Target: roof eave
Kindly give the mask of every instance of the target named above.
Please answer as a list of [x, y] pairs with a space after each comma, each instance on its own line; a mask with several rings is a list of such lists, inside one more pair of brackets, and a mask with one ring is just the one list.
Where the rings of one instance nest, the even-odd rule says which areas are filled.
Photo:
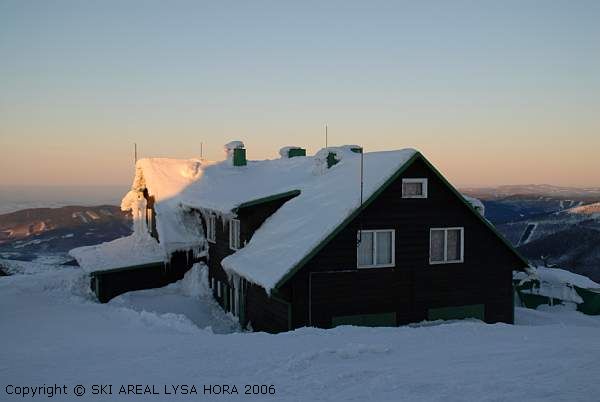
[[263, 197], [248, 201], [242, 203], [232, 209], [232, 212], [237, 213], [240, 209], [250, 207], [264, 203], [281, 199], [286, 198], [293, 198], [299, 195], [302, 192], [298, 189], [288, 191], [284, 192], [270, 195], [270, 196]]

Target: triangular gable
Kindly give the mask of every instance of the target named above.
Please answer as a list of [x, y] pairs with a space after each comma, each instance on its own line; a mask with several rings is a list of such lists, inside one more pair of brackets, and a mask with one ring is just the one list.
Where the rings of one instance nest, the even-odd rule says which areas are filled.
[[385, 190], [407, 170], [416, 160], [421, 159], [431, 170], [478, 219], [498, 237], [503, 244], [524, 264], [524, 268], [530, 264], [520, 254], [495, 228], [490, 222], [478, 213], [475, 209], [443, 176], [420, 152], [417, 152], [405, 163], [368, 198], [360, 207], [356, 209], [339, 225], [320, 243], [314, 248], [298, 263], [281, 278], [276, 284], [274, 288], [276, 290], [282, 286], [320, 251], [339, 233], [345, 228]]

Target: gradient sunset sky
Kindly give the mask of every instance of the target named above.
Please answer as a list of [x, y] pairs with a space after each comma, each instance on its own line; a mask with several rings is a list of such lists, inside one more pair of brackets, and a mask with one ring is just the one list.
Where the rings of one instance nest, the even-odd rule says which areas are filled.
[[304, 145], [311, 154], [324, 145], [324, 123], [329, 125], [329, 144], [361, 143], [367, 151], [417, 147], [457, 186], [540, 183], [579, 186], [600, 186], [600, 1], [491, 1], [333, 2], [71, 1], [0, 1], [0, 185], [102, 185], [130, 183], [133, 176], [133, 142], [137, 142], [141, 156], [199, 157], [201, 140], [207, 159], [223, 159], [222, 145], [233, 138], [245, 141], [250, 159], [275, 158], [281, 145]]

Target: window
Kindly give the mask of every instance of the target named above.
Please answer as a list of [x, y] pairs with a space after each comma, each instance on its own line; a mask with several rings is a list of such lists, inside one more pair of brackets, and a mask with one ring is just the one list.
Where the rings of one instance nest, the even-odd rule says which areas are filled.
[[240, 221], [237, 219], [231, 219], [229, 225], [229, 245], [232, 250], [238, 250], [240, 247]]
[[207, 218], [206, 220], [207, 228], [207, 240], [211, 242], [216, 242], [216, 219], [215, 215], [210, 214]]
[[366, 231], [359, 231], [358, 236], [359, 242], [357, 248], [357, 264], [358, 268], [384, 267], [391, 267], [395, 266], [395, 230], [368, 230]]
[[402, 198], [427, 198], [427, 178], [406, 178], [402, 180]]
[[460, 227], [461, 228], [434, 228], [430, 230], [430, 264], [453, 263], [459, 263], [463, 262], [464, 252], [464, 228]]

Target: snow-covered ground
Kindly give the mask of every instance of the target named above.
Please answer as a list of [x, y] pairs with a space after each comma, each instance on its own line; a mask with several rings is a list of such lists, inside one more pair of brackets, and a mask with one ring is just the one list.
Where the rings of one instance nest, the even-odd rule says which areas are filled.
[[[194, 269], [184, 280], [161, 289], [132, 292], [103, 305], [96, 303], [87, 289], [87, 279], [78, 268], [55, 268], [49, 271], [30, 269], [25, 273], [0, 278], [0, 401], [21, 400], [20, 396], [7, 394], [7, 385], [18, 386], [67, 385], [69, 394], [51, 400], [87, 400], [92, 401], [143, 400], [170, 401], [198, 399], [245, 400], [249, 399], [307, 401], [311, 400], [442, 401], [586, 401], [599, 400], [600, 389], [600, 317], [591, 317], [559, 307], [534, 310], [516, 309], [516, 326], [501, 324], [489, 325], [476, 321], [426, 323], [402, 328], [374, 328], [340, 327], [330, 330], [306, 328], [277, 335], [242, 332], [228, 315], [223, 314], [209, 296], [202, 270]], [[118, 395], [120, 385], [154, 386], [162, 395]], [[204, 384], [234, 384], [240, 395], [204, 395]], [[274, 385], [275, 395], [255, 396], [244, 395], [244, 384]], [[164, 387], [173, 384], [195, 385], [198, 395], [164, 395]], [[91, 395], [93, 384], [112, 384], [113, 396]], [[74, 397], [72, 389], [80, 383], [87, 389], [84, 397]], [[30, 399], [50, 400], [44, 395]]]

